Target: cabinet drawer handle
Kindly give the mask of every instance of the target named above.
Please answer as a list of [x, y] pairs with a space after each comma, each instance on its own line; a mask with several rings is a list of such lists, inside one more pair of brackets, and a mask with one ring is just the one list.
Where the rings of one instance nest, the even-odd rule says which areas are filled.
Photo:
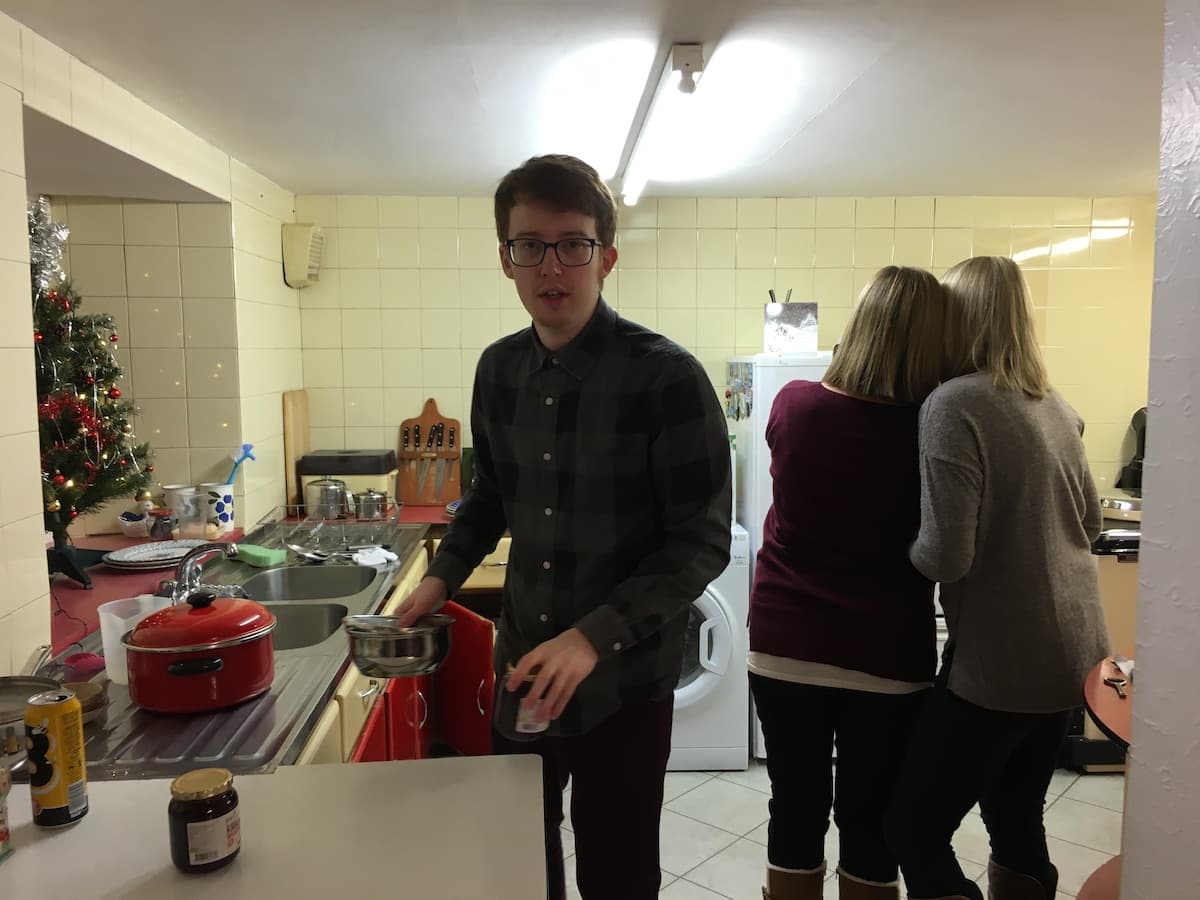
[[422, 707], [422, 712], [420, 721], [417, 726], [418, 730], [424, 727], [428, 718], [428, 704], [423, 694], [419, 689], [416, 693], [417, 698], [421, 701]]
[[379, 692], [381, 682], [372, 680], [368, 688], [357, 692], [360, 699], [364, 707], [366, 707], [371, 697]]
[[481, 679], [477, 691], [476, 700], [477, 708], [481, 717], [486, 717], [486, 711], [483, 705], [482, 700], [483, 691], [486, 685], [486, 679]]

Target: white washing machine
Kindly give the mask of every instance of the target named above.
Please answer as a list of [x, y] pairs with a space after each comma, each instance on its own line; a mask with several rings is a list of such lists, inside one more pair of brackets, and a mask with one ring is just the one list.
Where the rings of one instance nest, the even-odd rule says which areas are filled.
[[747, 627], [750, 586], [749, 569], [749, 538], [745, 529], [734, 523], [731, 536], [731, 559], [728, 568], [692, 603], [683, 668], [675, 694], [672, 749], [667, 768], [671, 771], [745, 770], [748, 764], [749, 742], [748, 634]]

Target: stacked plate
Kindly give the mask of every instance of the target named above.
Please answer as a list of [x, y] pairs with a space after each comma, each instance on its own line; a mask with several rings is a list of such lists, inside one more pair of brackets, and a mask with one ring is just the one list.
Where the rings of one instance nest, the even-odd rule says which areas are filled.
[[201, 540], [180, 540], [176, 541], [163, 541], [137, 545], [106, 553], [100, 561], [112, 568], [129, 571], [146, 571], [176, 567], [191, 549], [207, 542]]

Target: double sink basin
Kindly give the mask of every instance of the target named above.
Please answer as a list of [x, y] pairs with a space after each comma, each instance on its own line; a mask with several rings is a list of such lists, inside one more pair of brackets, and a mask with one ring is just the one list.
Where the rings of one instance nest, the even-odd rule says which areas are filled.
[[277, 618], [273, 639], [275, 651], [297, 650], [321, 644], [339, 629], [343, 618], [351, 613], [348, 605], [339, 601], [367, 591], [379, 573], [373, 567], [357, 566], [292, 566], [263, 571], [248, 578], [240, 585], [250, 597], [266, 606]]

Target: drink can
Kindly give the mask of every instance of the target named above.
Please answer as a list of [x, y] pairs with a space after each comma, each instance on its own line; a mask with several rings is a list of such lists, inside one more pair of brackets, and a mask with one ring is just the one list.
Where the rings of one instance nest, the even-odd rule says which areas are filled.
[[37, 694], [29, 699], [24, 718], [33, 818], [35, 824], [45, 827], [59, 827], [75, 823], [88, 812], [88, 804], [81, 704], [71, 690], [59, 689]]

